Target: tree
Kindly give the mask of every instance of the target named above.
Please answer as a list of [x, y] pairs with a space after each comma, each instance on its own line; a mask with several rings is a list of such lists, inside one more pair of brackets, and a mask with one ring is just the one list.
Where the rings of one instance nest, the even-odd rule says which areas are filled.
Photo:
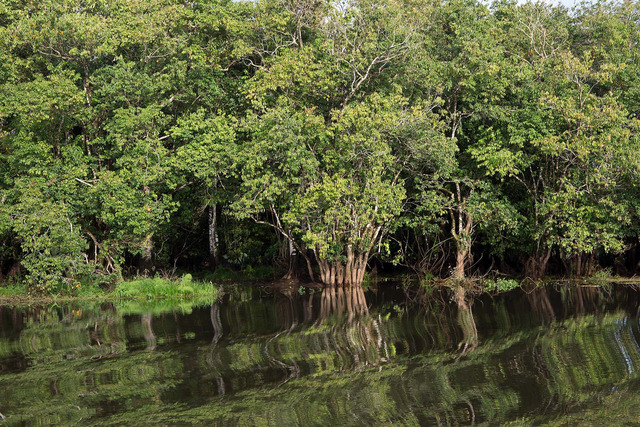
[[512, 35], [506, 52], [517, 65], [512, 84], [515, 89], [505, 105], [511, 113], [495, 123], [495, 127], [485, 128], [480, 143], [472, 147], [471, 153], [488, 175], [499, 178], [524, 217], [530, 219], [523, 229], [528, 236], [522, 249], [529, 254], [525, 274], [536, 279], [545, 273], [553, 248], [557, 249], [562, 257], [576, 264], [570, 269], [577, 274], [589, 272], [591, 268], [584, 268], [584, 257], [590, 257], [592, 262], [597, 250], [615, 252], [622, 249], [625, 226], [629, 225], [628, 205], [617, 197], [625, 185], [626, 171], [634, 170], [638, 143], [633, 138], [635, 125], [629, 121], [625, 108], [607, 86], [616, 74], [616, 65], [596, 63], [589, 52], [573, 52], [568, 31], [569, 23], [565, 10], [537, 4], [528, 4], [514, 11], [500, 10]]

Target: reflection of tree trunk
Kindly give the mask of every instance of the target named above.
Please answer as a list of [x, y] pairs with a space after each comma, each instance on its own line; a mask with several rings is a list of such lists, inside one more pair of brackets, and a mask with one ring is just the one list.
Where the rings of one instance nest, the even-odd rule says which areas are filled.
[[157, 341], [154, 333], [152, 329], [152, 315], [147, 314], [141, 316], [141, 321], [143, 326], [143, 330], [144, 338], [147, 343], [147, 350], [155, 350]]
[[331, 315], [342, 315], [346, 310], [349, 322], [357, 316], [368, 315], [368, 308], [363, 287], [335, 288], [328, 287], [323, 289], [321, 298], [320, 319], [324, 319]]
[[21, 324], [21, 321], [19, 324], [18, 318], [19, 320], [18, 312], [17, 308], [13, 307], [11, 311], [11, 315], [13, 326], [13, 327], [17, 329], [17, 325]]
[[585, 312], [585, 306], [582, 289], [584, 289], [580, 286], [578, 286], [578, 287], [574, 289], [574, 293], [575, 299], [574, 298], [575, 313], [579, 315], [583, 315]]
[[594, 313], [598, 313], [598, 303], [602, 294], [602, 288], [590, 287], [585, 291], [589, 294], [589, 299], [591, 302]]
[[280, 324], [283, 328], [290, 329], [294, 328], [297, 324], [297, 318], [292, 299], [294, 298], [288, 290], [287, 293], [283, 292], [279, 294], [276, 294], [275, 302], [276, 308], [276, 314]]
[[542, 320], [543, 324], [548, 324], [552, 322], [556, 319], [555, 313], [551, 304], [549, 297], [547, 288], [536, 288], [530, 293], [526, 295], [528, 299], [532, 309]]
[[463, 340], [458, 344], [458, 348], [462, 350], [462, 354], [466, 354], [476, 348], [478, 344], [478, 334], [475, 322], [471, 308], [471, 305], [467, 302], [465, 292], [463, 288], [459, 287], [455, 290], [455, 297], [458, 308], [458, 323], [461, 328], [463, 333]]
[[214, 333], [212, 341], [212, 345], [215, 345], [219, 341], [223, 334], [223, 329], [220, 316], [220, 308], [218, 303], [211, 304], [210, 313], [210, 317]]
[[221, 376], [214, 379], [216, 380], [217, 388], [218, 395], [223, 395], [226, 393], [226, 389], [224, 381], [224, 380]]
[[[217, 344], [223, 335], [223, 329], [220, 312], [220, 307], [218, 303], [213, 303], [210, 308], [210, 319], [214, 332], [210, 348], [206, 356], [206, 360], [209, 365], [214, 368], [215, 372], [220, 373], [223, 364], [220, 359], [219, 352], [216, 351]], [[226, 392], [226, 388], [224, 380], [221, 375], [215, 378], [219, 395], [224, 395]]]
[[178, 313], [174, 311], [173, 314], [176, 327], [176, 341], [181, 344], [182, 338]]
[[345, 309], [348, 310], [346, 299], [346, 294], [342, 288], [337, 288], [334, 293], [333, 306], [333, 312], [338, 315], [342, 315], [344, 313]]
[[331, 293], [333, 293], [333, 289], [328, 288], [324, 288], [321, 295], [321, 305], [319, 318], [322, 319], [329, 317], [330, 312], [331, 302], [330, 304]]
[[[210, 313], [210, 318], [212, 325], [214, 333], [212, 340], [210, 354], [213, 354], [213, 350], [223, 334], [223, 328], [220, 316], [220, 308], [218, 303], [211, 304]], [[224, 380], [221, 376], [215, 378], [217, 389], [218, 395], [226, 395], [226, 388]], [[211, 357], [211, 362], [213, 362], [213, 357]]]
[[578, 286], [569, 290], [569, 294], [571, 295], [574, 307], [574, 314], [582, 315], [587, 312], [588, 307], [596, 313], [598, 310], [598, 296], [601, 295], [601, 288]]
[[309, 295], [308, 300], [303, 300], [303, 322], [306, 323], [311, 321], [313, 316], [313, 295]]
[[354, 310], [358, 315], [368, 315], [368, 308], [364, 291], [362, 287], [357, 287], [350, 290], [353, 294], [352, 298], [353, 302]]

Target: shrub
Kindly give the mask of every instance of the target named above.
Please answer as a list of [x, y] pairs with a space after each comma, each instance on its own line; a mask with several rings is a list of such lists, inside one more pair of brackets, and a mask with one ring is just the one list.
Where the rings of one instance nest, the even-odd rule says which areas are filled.
[[519, 282], [513, 279], [498, 279], [496, 280], [488, 280], [483, 284], [486, 290], [490, 292], [492, 291], [505, 292], [516, 288], [520, 286]]
[[162, 278], [139, 278], [129, 281], [125, 281], [117, 284], [114, 294], [121, 298], [145, 298], [149, 299], [162, 298], [190, 298], [204, 296], [218, 296], [219, 290], [210, 282], [193, 282], [191, 274], [187, 274], [180, 279], [175, 281]]

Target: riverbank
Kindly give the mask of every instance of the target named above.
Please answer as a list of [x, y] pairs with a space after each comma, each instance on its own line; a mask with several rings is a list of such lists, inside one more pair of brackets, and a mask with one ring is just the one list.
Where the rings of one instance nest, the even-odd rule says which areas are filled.
[[189, 273], [178, 279], [152, 278], [139, 277], [120, 282], [108, 289], [95, 284], [76, 284], [57, 293], [45, 294], [38, 294], [32, 293], [26, 284], [18, 282], [0, 286], [0, 305], [46, 304], [60, 302], [89, 301], [138, 300], [153, 300], [172, 299], [191, 300], [204, 298], [209, 299], [218, 299], [222, 294], [221, 285], [216, 285], [209, 281], [195, 281]]
[[[31, 292], [27, 284], [19, 282], [0, 284], [0, 305], [16, 305], [62, 303], [81, 301], [101, 301], [130, 300], [149, 301], [167, 299], [192, 300], [197, 299], [217, 299], [223, 294], [222, 287], [224, 283], [233, 283], [258, 284], [282, 291], [321, 290], [323, 286], [317, 283], [292, 280], [273, 280], [265, 277], [265, 271], [255, 271], [256, 274], [243, 274], [246, 272], [235, 272], [231, 274], [225, 270], [220, 274], [210, 274], [194, 279], [190, 273], [176, 279], [137, 277], [117, 283], [108, 288], [93, 284], [77, 284], [58, 293], [46, 294], [39, 294]], [[365, 290], [377, 288], [387, 282], [394, 282], [430, 291], [446, 288], [453, 289], [461, 287], [471, 294], [499, 294], [521, 287], [528, 288], [532, 285], [538, 287], [556, 284], [573, 284], [583, 286], [604, 286], [616, 284], [640, 287], [640, 277], [626, 277], [597, 275], [583, 278], [548, 277], [535, 282], [531, 280], [470, 278], [463, 280], [443, 279], [421, 280], [416, 277], [401, 276], [395, 277], [372, 277], [363, 286]]]

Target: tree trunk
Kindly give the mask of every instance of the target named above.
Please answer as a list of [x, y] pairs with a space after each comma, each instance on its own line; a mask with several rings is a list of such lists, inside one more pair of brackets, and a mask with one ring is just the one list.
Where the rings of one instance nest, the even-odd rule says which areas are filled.
[[569, 260], [569, 273], [573, 276], [580, 277], [592, 275], [594, 271], [595, 261], [595, 252], [587, 253], [582, 252], [577, 254], [572, 255]]
[[209, 244], [209, 252], [212, 266], [215, 267], [221, 264], [221, 258], [219, 246], [218, 226], [217, 203], [209, 204], [209, 220], [208, 224]]
[[547, 267], [551, 254], [551, 248], [547, 248], [544, 252], [540, 254], [532, 255], [527, 261], [525, 265], [525, 276], [532, 279], [537, 280], [543, 277], [546, 271]]
[[142, 243], [142, 245], [139, 265], [139, 269], [141, 273], [151, 272], [153, 268], [152, 258], [153, 250], [153, 234], [148, 234]]
[[461, 280], [465, 278], [465, 266], [467, 262], [467, 259], [469, 251], [467, 249], [463, 249], [458, 246], [456, 256], [456, 264], [453, 273], [452, 278]]
[[363, 282], [369, 255], [368, 253], [360, 254], [355, 254], [349, 247], [347, 255], [347, 260], [344, 264], [339, 261], [330, 262], [321, 258], [317, 259], [320, 271], [320, 278], [323, 285], [330, 288], [338, 287], [361, 286]]
[[465, 209], [464, 204], [467, 200], [462, 196], [459, 183], [456, 183], [456, 193], [451, 195], [454, 203], [457, 203], [457, 209], [451, 211], [451, 234], [454, 239], [456, 247], [456, 263], [452, 273], [452, 277], [457, 280], [461, 280], [465, 278], [465, 269], [468, 259], [470, 253], [473, 229], [474, 229], [474, 219]]
[[296, 249], [291, 240], [288, 240], [288, 270], [283, 279], [289, 280], [294, 278], [296, 274], [295, 274], [297, 267], [297, 263], [298, 257]]

